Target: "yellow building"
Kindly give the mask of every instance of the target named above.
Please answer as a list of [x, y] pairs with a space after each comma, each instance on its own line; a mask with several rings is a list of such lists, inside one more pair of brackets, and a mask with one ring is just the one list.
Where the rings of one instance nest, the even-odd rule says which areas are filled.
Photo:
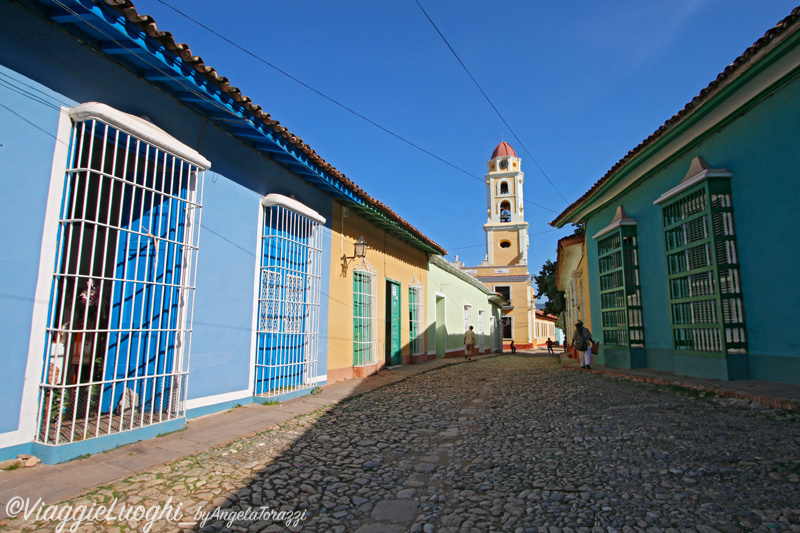
[[[584, 234], [570, 236], [560, 239], [558, 243], [556, 281], [558, 289], [565, 292], [566, 306], [564, 316], [565, 336], [569, 345], [575, 324], [579, 319], [584, 323], [585, 327], [592, 331], [592, 327], [589, 300], [589, 292], [588, 283], [584, 283], [588, 277]], [[578, 358], [577, 353], [570, 349], [571, 357]]]
[[546, 346], [547, 340], [551, 340], [555, 344], [559, 343], [557, 342], [556, 324], [558, 317], [551, 315], [549, 315], [542, 311], [537, 309], [535, 312], [536, 316], [536, 320], [534, 326], [535, 346]]
[[487, 165], [488, 172], [485, 176], [487, 188], [487, 223], [483, 225], [486, 236], [486, 256], [481, 266], [463, 267], [464, 271], [474, 276], [489, 288], [510, 300], [510, 305], [503, 308], [502, 331], [504, 347], [509, 347], [512, 340], [519, 349], [536, 346], [535, 322], [535, 294], [527, 263], [529, 243], [528, 224], [524, 219], [523, 189], [524, 175], [521, 169], [521, 160], [507, 142], [501, 142], [495, 149]]
[[[371, 375], [382, 367], [426, 361], [428, 357], [426, 347], [426, 308], [428, 254], [443, 254], [444, 250], [382, 205], [368, 219], [363, 208], [357, 209], [338, 202], [333, 203], [328, 323], [327, 382]], [[365, 252], [359, 251], [358, 241], [366, 242]]]

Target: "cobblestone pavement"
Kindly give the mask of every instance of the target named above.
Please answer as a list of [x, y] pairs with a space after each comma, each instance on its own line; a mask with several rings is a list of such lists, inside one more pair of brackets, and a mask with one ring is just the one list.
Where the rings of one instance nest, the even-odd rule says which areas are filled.
[[[163, 507], [168, 498], [180, 513], [152, 521], [152, 531], [172, 531], [183, 528], [201, 531], [413, 532], [700, 531], [800, 531], [800, 418], [797, 414], [683, 390], [561, 369], [556, 358], [517, 354], [445, 367], [292, 420], [275, 429], [140, 474], [72, 501], [70, 506], [115, 505], [117, 515], [126, 509]], [[110, 523], [82, 523], [81, 531], [116, 531], [145, 528], [148, 518]], [[15, 519], [6, 528], [53, 530], [53, 522]]]

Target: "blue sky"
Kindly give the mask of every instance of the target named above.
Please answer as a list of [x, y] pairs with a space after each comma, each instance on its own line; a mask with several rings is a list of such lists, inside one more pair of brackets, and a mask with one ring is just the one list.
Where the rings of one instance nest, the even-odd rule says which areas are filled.
[[[525, 176], [526, 219], [530, 224], [529, 272], [536, 274], [547, 259], [556, 260], [556, 242], [572, 229], [555, 230], [547, 223], [582, 194], [628, 152], [675, 114], [739, 55], [793, 9], [797, 0], [542, 1], [522, 0], [418, 0], [520, 140], [512, 135], [452, 54], [414, 0], [364, 0], [285, 2], [223, 2], [213, 0], [133, 0], [140, 14], [148, 14], [224, 76], [344, 174], [449, 251], [469, 265], [479, 264], [485, 252], [483, 225], [486, 221], [485, 163], [502, 136], [520, 155]], [[428, 155], [345, 110], [263, 63], [271, 64], [449, 164]], [[258, 57], [251, 56], [168, 7], [173, 6]]]

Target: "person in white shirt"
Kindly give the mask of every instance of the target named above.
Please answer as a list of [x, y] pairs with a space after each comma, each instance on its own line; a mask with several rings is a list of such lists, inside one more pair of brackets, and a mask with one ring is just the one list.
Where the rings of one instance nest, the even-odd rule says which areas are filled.
[[576, 324], [572, 339], [572, 346], [578, 351], [581, 368], [583, 368], [591, 370], [592, 348], [592, 338], [590, 330], [585, 328], [582, 321], [578, 320]]

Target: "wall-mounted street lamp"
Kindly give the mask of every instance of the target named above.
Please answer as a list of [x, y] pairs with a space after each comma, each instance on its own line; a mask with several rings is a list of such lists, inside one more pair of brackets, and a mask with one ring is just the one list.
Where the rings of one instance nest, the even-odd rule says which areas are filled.
[[358, 258], [363, 258], [365, 257], [368, 246], [362, 235], [358, 241], [354, 243], [354, 255], [351, 257], [344, 255], [341, 256], [341, 261], [342, 265], [343, 273], [346, 271], [349, 261]]

